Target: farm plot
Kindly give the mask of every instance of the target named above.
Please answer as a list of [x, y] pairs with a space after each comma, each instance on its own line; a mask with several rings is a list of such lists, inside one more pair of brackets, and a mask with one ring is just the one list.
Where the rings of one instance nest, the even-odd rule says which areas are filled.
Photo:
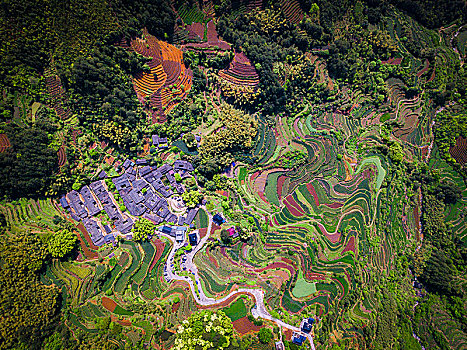
[[149, 100], [150, 111], [152, 114], [153, 122], [161, 122], [165, 121], [166, 116], [188, 93], [192, 85], [192, 72], [185, 67], [182, 58], [182, 51], [174, 46], [159, 40], [144, 30], [142, 38], [137, 38], [131, 41], [131, 49], [146, 57], [151, 57], [152, 59], [148, 64], [150, 71], [138, 73], [134, 76], [134, 87], [140, 101], [144, 105], [147, 98]]

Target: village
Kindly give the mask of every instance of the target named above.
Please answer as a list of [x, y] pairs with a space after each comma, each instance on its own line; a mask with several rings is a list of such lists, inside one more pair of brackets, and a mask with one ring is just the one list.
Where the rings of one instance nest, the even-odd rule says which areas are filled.
[[[97, 246], [115, 242], [118, 236], [129, 240], [133, 238], [131, 231], [136, 220], [141, 217], [145, 218], [156, 224], [167, 223], [160, 228], [161, 232], [171, 235], [181, 241], [188, 228], [194, 229], [193, 221], [198, 211], [199, 206], [207, 204], [204, 199], [194, 208], [187, 208], [181, 196], [186, 190], [179, 180], [190, 176], [194, 169], [192, 163], [182, 160], [177, 160], [171, 165], [167, 163], [159, 167], [149, 166], [146, 159], [138, 159], [134, 161], [127, 159], [117, 168], [118, 177], [109, 178], [104, 171], [99, 174], [99, 180], [81, 188], [79, 192], [73, 190], [60, 198], [60, 204], [71, 216], [76, 222], [82, 222], [89, 233], [93, 243]], [[154, 134], [152, 138], [154, 146], [164, 145], [168, 142]], [[196, 244], [196, 239], [191, 238], [190, 242]], [[106, 215], [101, 215], [103, 210]]]

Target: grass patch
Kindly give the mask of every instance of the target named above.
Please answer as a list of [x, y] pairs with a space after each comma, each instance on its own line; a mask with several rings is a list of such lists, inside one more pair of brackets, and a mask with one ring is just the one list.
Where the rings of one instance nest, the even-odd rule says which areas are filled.
[[305, 298], [313, 294], [317, 291], [316, 286], [316, 285], [317, 284], [308, 282], [303, 278], [303, 274], [301, 270], [300, 269], [299, 274], [295, 286], [292, 291], [293, 296], [300, 299]]
[[242, 299], [240, 299], [230, 305], [230, 307], [223, 309], [225, 313], [232, 321], [233, 322], [237, 320], [246, 316], [247, 314], [247, 310], [245, 305]]

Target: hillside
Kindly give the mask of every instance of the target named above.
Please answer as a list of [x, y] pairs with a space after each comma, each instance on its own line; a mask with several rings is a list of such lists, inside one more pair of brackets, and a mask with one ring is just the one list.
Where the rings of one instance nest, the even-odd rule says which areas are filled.
[[0, 6], [0, 246], [0, 349], [230, 349], [465, 349], [467, 345], [467, 102], [466, 98], [467, 8], [465, 1], [401, 0], [199, 0], [84, 0], [46, 1], [28, 0], [21, 2], [8, 1]]

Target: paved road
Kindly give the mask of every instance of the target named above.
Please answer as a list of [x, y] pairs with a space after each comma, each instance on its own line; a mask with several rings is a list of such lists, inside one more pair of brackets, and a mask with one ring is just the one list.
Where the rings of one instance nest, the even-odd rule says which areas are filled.
[[[197, 303], [204, 306], [213, 306], [226, 300], [237, 294], [250, 294], [255, 300], [256, 305], [252, 312], [255, 318], [259, 317], [263, 319], [269, 320], [275, 323], [280, 327], [286, 328], [293, 331], [300, 332], [300, 328], [288, 324], [279, 319], [272, 317], [266, 309], [264, 302], [264, 292], [262, 289], [242, 288], [233, 291], [228, 295], [220, 299], [216, 299], [207, 297], [202, 289], [197, 267], [192, 261], [197, 252], [201, 250], [203, 246], [207, 241], [211, 232], [212, 222], [212, 216], [208, 214], [209, 220], [209, 224], [206, 236], [200, 240], [198, 244], [192, 251], [185, 254], [187, 260], [180, 264], [182, 268], [186, 267], [186, 272], [191, 273], [193, 278], [178, 275], [174, 271], [174, 258], [176, 251], [185, 245], [185, 241], [177, 243], [173, 237], [162, 233], [159, 233], [173, 242], [173, 247], [169, 254], [164, 270], [164, 276], [167, 281], [175, 280], [187, 282]], [[304, 334], [310, 342], [312, 350], [315, 350], [312, 334]]]

